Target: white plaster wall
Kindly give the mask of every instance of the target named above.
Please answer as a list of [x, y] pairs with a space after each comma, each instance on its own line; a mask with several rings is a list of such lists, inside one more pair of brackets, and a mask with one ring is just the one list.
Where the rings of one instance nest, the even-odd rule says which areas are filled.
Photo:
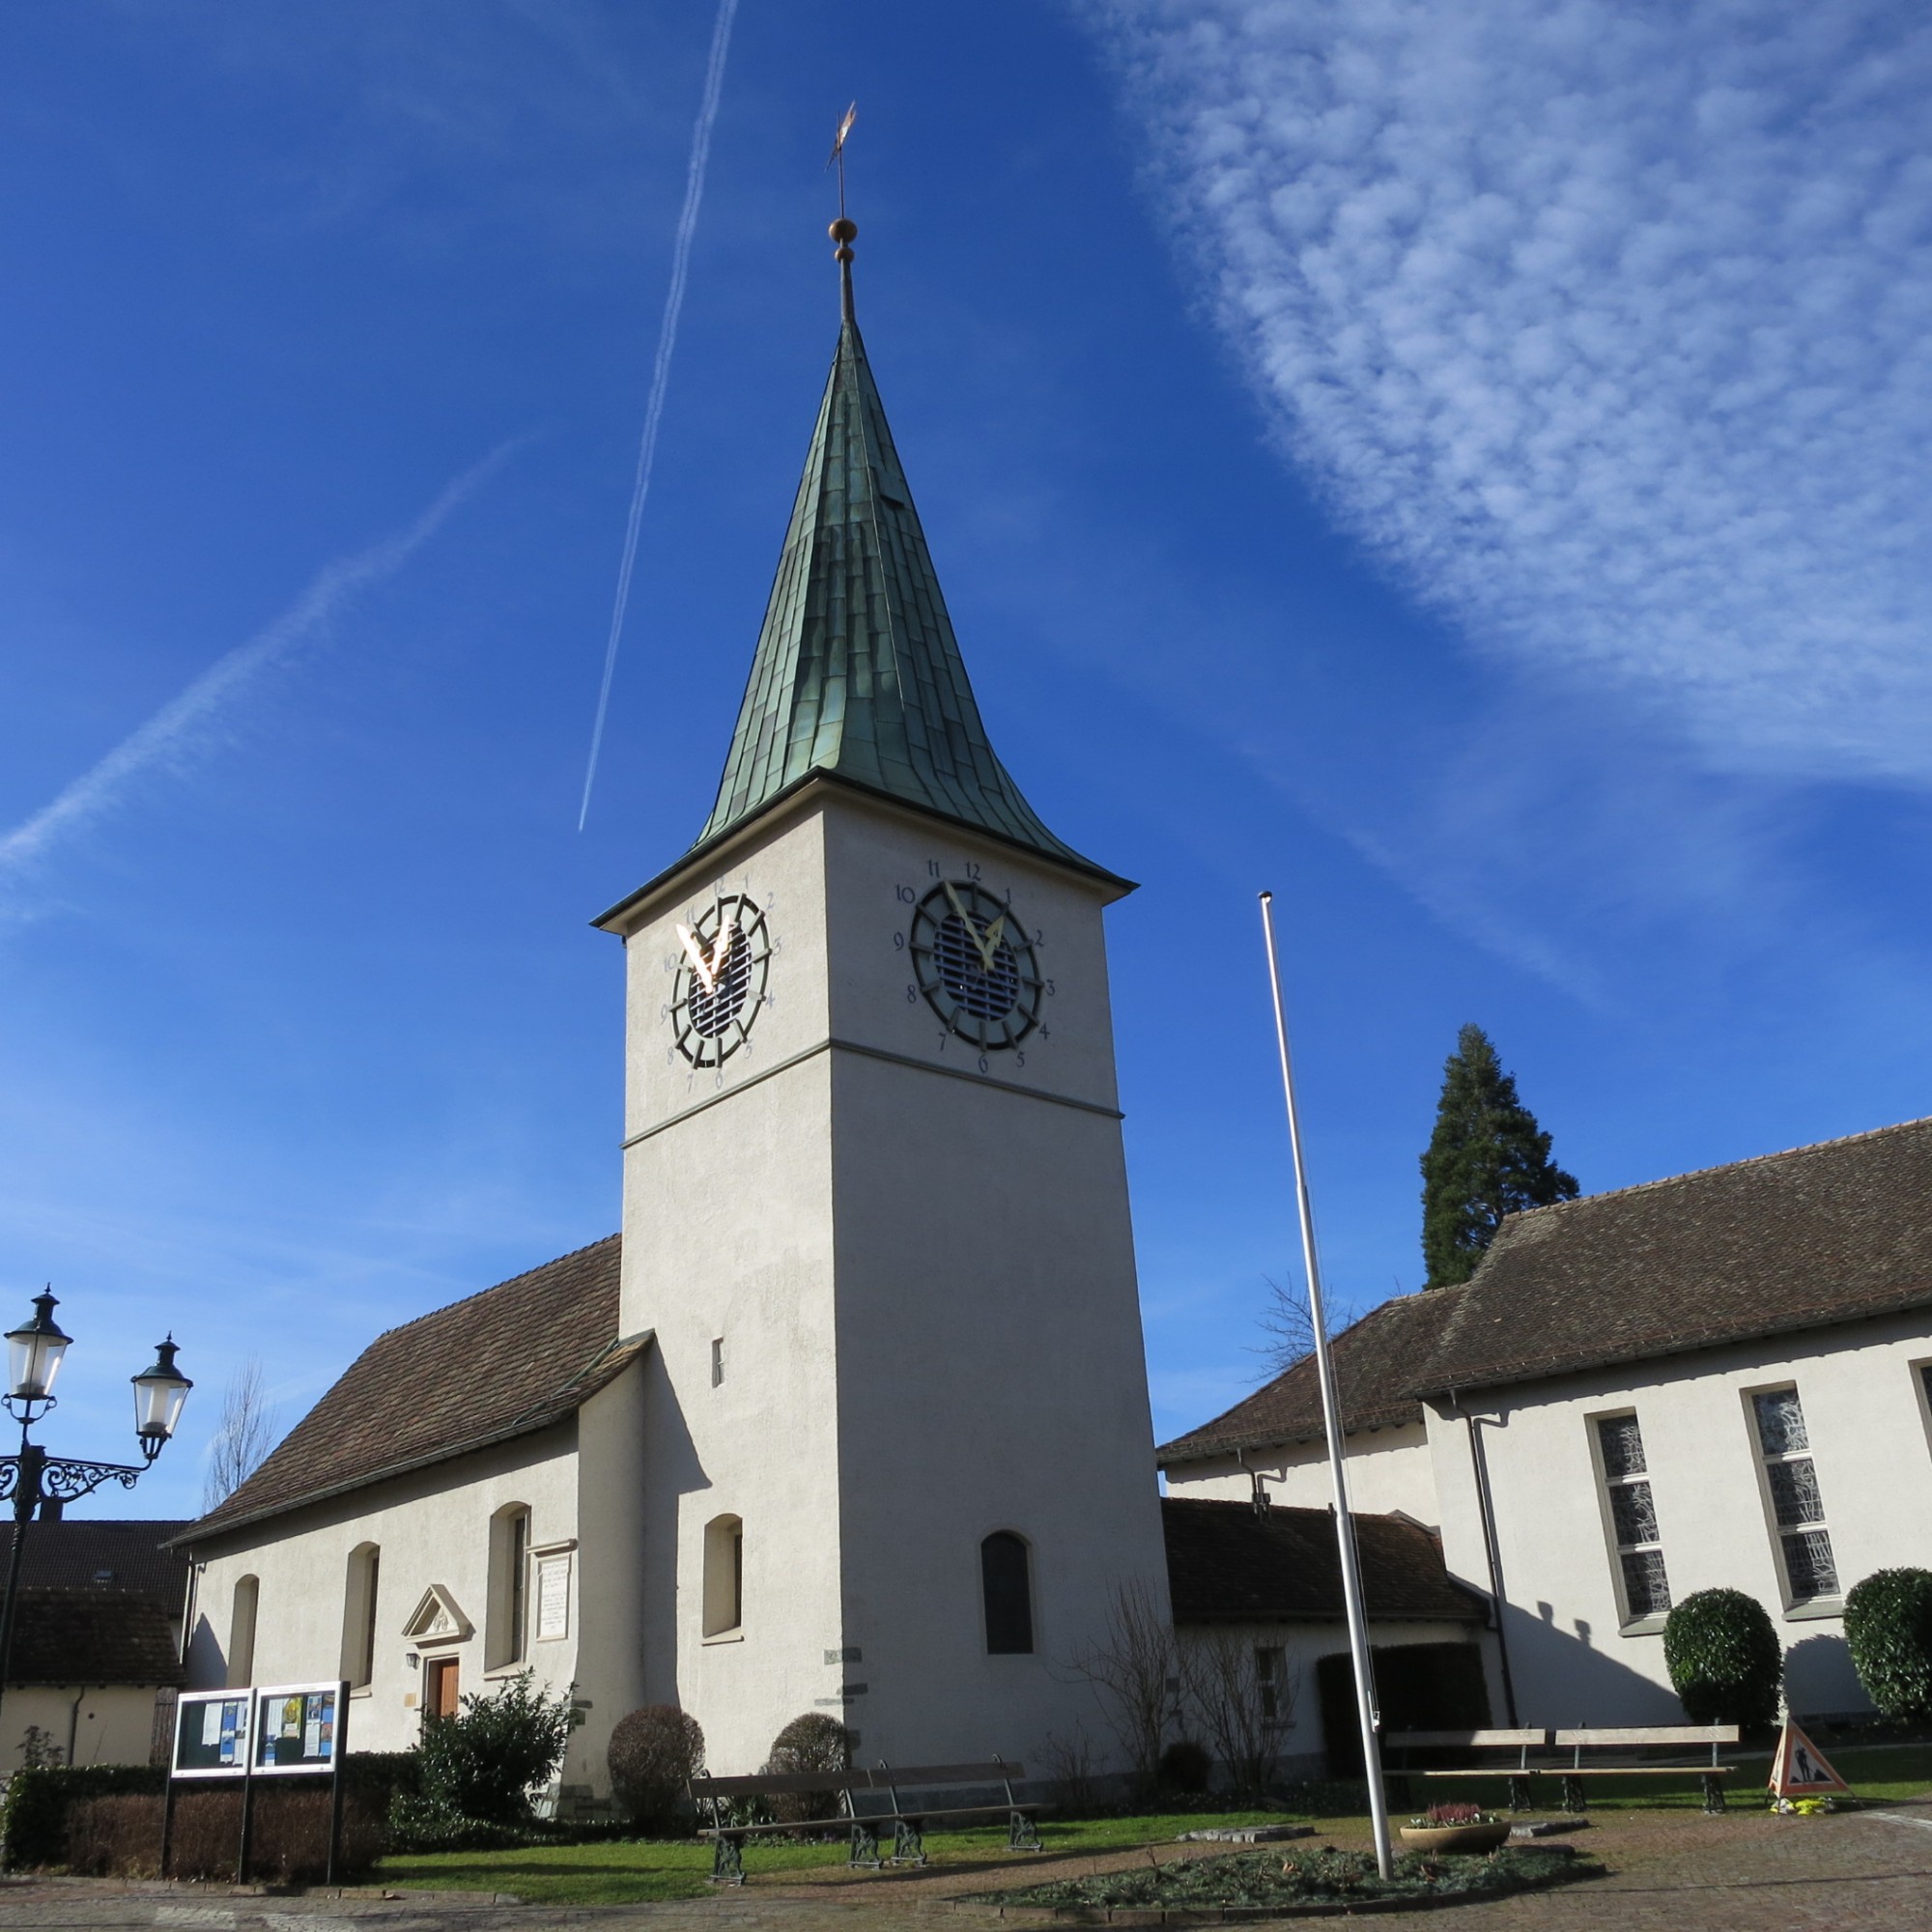
[[7, 1740], [0, 1763], [8, 1772], [19, 1765], [27, 1728], [38, 1725], [69, 1763], [76, 1765], [146, 1765], [150, 1760], [156, 1691], [154, 1687], [117, 1686], [9, 1686], [4, 1701]]
[[[235, 1582], [248, 1573], [260, 1578], [252, 1681], [258, 1685], [333, 1680], [340, 1666], [348, 1558], [365, 1541], [381, 1546], [374, 1675], [370, 1689], [351, 1696], [349, 1749], [406, 1750], [418, 1738], [424, 1673], [408, 1660], [429, 1654], [458, 1656], [461, 1691], [481, 1691], [521, 1665], [487, 1673], [483, 1666], [491, 1517], [512, 1502], [529, 1506], [533, 1547], [572, 1540], [580, 1536], [575, 1421], [237, 1531], [195, 1548], [201, 1567], [188, 1655], [189, 1689], [223, 1685]], [[423, 1645], [404, 1637], [404, 1626], [432, 1583], [445, 1587], [474, 1626], [474, 1634], [454, 1646]], [[538, 1684], [554, 1691], [567, 1690], [576, 1675], [582, 1605], [581, 1565], [573, 1562], [570, 1635], [527, 1646]], [[591, 1764], [578, 1732], [564, 1771], [566, 1782], [604, 1780], [601, 1753]]]
[[[656, 1331], [644, 1406], [643, 1551], [644, 1679], [649, 1699], [679, 1703], [704, 1725], [709, 1763], [724, 1774], [756, 1769], [781, 1724], [838, 1687], [840, 1671], [823, 1658], [841, 1647], [829, 1065], [824, 1048], [827, 1008], [821, 821], [810, 813], [767, 827], [768, 839], [723, 873], [689, 877], [643, 908], [626, 942], [629, 999], [623, 1327]], [[676, 1056], [666, 1017], [679, 949], [674, 925], [696, 919], [718, 887], [748, 892], [766, 912], [775, 947], [763, 1008], [746, 1048], [717, 1072], [693, 1073]], [[745, 1522], [745, 1620], [739, 1637], [707, 1641], [701, 1627], [704, 1524], [727, 1513]], [[725, 1380], [711, 1385], [712, 1340], [724, 1343]]]
[[[600, 1797], [608, 1791], [608, 1746], [616, 1721], [646, 1702], [647, 1637], [644, 1611], [644, 1524], [639, 1504], [645, 1478], [646, 1362], [630, 1367], [579, 1411], [576, 1465], [578, 1542], [574, 1569], [577, 1698], [584, 1718], [571, 1744], [569, 1782], [587, 1782]], [[529, 1608], [534, 1629], [534, 1577]]]
[[[1865, 1704], [1844, 1648], [1837, 1604], [1788, 1604], [1747, 1397], [1751, 1390], [1796, 1384], [1803, 1405], [1840, 1581], [1845, 1590], [1879, 1567], [1932, 1566], [1932, 1448], [1918, 1366], [1932, 1359], [1932, 1327], [1920, 1317], [1903, 1317], [1667, 1359], [1484, 1394], [1482, 1412], [1497, 1419], [1484, 1430], [1508, 1605], [1505, 1628], [1523, 1722], [1560, 1724], [1682, 1721], [1663, 1662], [1661, 1619], [1621, 1628], [1614, 1557], [1592, 1445], [1594, 1417], [1634, 1410], [1640, 1424], [1673, 1602], [1706, 1587], [1737, 1587], [1764, 1604], [1786, 1649], [1789, 1695], [1798, 1712], [1861, 1709]], [[1463, 1421], [1438, 1409], [1429, 1423], [1442, 1505], [1445, 1554], [1452, 1573], [1487, 1590], [1488, 1575]]]
[[[1433, 1528], [1440, 1522], [1434, 1463], [1425, 1423], [1356, 1433], [1347, 1435], [1346, 1474], [1351, 1512], [1362, 1514], [1403, 1514]], [[1322, 1443], [1309, 1442], [1249, 1451], [1248, 1464], [1263, 1475], [1270, 1501], [1284, 1506], [1328, 1508], [1333, 1501], [1332, 1481]], [[1191, 1498], [1249, 1500], [1253, 1492], [1250, 1475], [1233, 1457], [1179, 1463], [1167, 1469], [1168, 1493]]]

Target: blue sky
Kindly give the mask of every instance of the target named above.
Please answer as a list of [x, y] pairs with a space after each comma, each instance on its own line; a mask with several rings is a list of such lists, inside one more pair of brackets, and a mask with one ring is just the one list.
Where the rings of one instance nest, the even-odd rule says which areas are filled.
[[1254, 893], [1278, 893], [1324, 1252], [1337, 1297], [1361, 1307], [1418, 1282], [1416, 1160], [1458, 1025], [1484, 1023], [1585, 1188], [1610, 1187], [1932, 1112], [1925, 840], [1932, 747], [1925, 508], [1932, 443], [1932, 165], [1920, 116], [1932, 39], [1908, 9], [1378, 0], [985, 0], [974, 9], [741, 0], [596, 795], [581, 836], [577, 802], [713, 11], [639, 0], [355, 0], [284, 8], [77, 2], [8, 14], [0, 71], [7, 420], [0, 445], [0, 1277], [16, 1303], [51, 1280], [76, 1343], [52, 1445], [103, 1456], [128, 1445], [125, 1381], [169, 1325], [198, 1384], [182, 1442], [117, 1512], [191, 1511], [222, 1384], [254, 1352], [289, 1423], [374, 1332], [611, 1231], [618, 1217], [619, 954], [585, 920], [682, 851], [708, 810], [836, 328], [824, 148], [847, 99], [867, 338], [995, 742], [1056, 832], [1144, 885], [1112, 918], [1114, 987], [1157, 1429], [1172, 1434], [1250, 1386], [1267, 1277], [1290, 1278], [1292, 1227]]

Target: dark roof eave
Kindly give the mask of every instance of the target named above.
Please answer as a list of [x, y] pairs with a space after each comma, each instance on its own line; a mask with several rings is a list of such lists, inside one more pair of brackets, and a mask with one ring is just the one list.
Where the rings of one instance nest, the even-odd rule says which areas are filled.
[[512, 1440], [543, 1432], [575, 1415], [586, 1402], [612, 1382], [643, 1353], [655, 1337], [652, 1330], [622, 1344], [584, 1374], [583, 1379], [596, 1378], [592, 1386], [569, 1393], [505, 1426], [364, 1473], [218, 1520], [213, 1516], [200, 1520], [185, 1532], [163, 1543], [160, 1548], [189, 1549], [243, 1528]]
[[1642, 1338], [1612, 1350], [1522, 1359], [1517, 1362], [1470, 1368], [1469, 1372], [1417, 1385], [1411, 1392], [1420, 1400], [1429, 1400], [1633, 1363], [1741, 1345], [1775, 1336], [1852, 1324], [1932, 1305], [1932, 1282], [1854, 1307], [1817, 1308], [1744, 1327], [1715, 1325], [1671, 1336]]
[[[1186, 1435], [1155, 1449], [1156, 1465], [1161, 1468], [1215, 1460], [1258, 1449], [1292, 1448], [1325, 1440], [1324, 1432], [1317, 1429], [1297, 1432], [1278, 1430], [1251, 1432], [1190, 1444]], [[1345, 1427], [1345, 1439], [1388, 1429], [1418, 1425], [1424, 1421], [1419, 1401], [1397, 1411], [1386, 1411], [1373, 1420], [1359, 1420]]]
[[[1346, 1607], [1340, 1605], [1328, 1610], [1287, 1610], [1175, 1611], [1173, 1619], [1176, 1626], [1254, 1624], [1258, 1623], [1346, 1624]], [[1473, 1601], [1468, 1609], [1454, 1611], [1443, 1609], [1425, 1611], [1404, 1610], [1384, 1613], [1371, 1608], [1365, 1612], [1368, 1623], [1469, 1624], [1489, 1624], [1486, 1608]]]
[[806, 772], [737, 819], [698, 842], [670, 865], [589, 923], [596, 929], [608, 930], [633, 908], [654, 895], [683, 873], [744, 834], [760, 819], [787, 804], [813, 785], [824, 784], [842, 787], [916, 814], [927, 816], [1009, 848], [1029, 858], [1078, 872], [1122, 895], [1137, 890], [1135, 883], [1073, 852], [1052, 852], [980, 823], [867, 783], [840, 772], [817, 767]]

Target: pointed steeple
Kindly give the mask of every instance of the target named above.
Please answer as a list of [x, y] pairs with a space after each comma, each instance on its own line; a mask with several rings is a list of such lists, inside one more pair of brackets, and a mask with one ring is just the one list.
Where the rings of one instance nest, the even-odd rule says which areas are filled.
[[1026, 801], [989, 744], [852, 310], [850, 260], [856, 227], [842, 217], [832, 227], [841, 270], [842, 325], [716, 803], [696, 845], [702, 847], [813, 774], [826, 774], [1112, 879], [1051, 834]]

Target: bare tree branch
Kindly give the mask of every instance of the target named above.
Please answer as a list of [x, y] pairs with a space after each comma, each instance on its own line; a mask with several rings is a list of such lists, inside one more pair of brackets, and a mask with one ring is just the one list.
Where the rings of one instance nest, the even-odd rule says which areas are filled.
[[1250, 1637], [1233, 1629], [1192, 1633], [1180, 1650], [1180, 1668], [1188, 1699], [1230, 1779], [1238, 1790], [1259, 1791], [1268, 1784], [1278, 1762], [1280, 1738], [1291, 1724], [1299, 1688], [1298, 1678], [1290, 1675], [1284, 1651], [1272, 1651], [1270, 1675], [1264, 1681], [1258, 1652]]
[[274, 1407], [266, 1401], [262, 1364], [251, 1355], [232, 1377], [222, 1399], [220, 1417], [210, 1451], [204, 1479], [203, 1511], [208, 1513], [232, 1494], [265, 1459], [274, 1440], [276, 1418]]
[[1166, 1733], [1178, 1702], [1179, 1675], [1174, 1629], [1168, 1616], [1145, 1584], [1136, 1580], [1116, 1587], [1105, 1634], [1074, 1661], [1073, 1668], [1098, 1690], [1114, 1732], [1143, 1786], [1151, 1788], [1157, 1778]]

